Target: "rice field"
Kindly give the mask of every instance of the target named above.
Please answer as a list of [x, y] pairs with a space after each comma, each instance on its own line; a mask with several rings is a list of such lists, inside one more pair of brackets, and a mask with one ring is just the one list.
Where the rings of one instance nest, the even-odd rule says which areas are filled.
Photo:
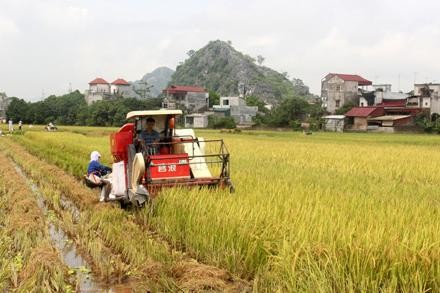
[[[440, 137], [427, 135], [345, 134], [321, 133], [305, 136], [300, 133], [263, 131], [228, 134], [215, 131], [199, 131], [198, 135], [207, 138], [224, 138], [231, 155], [231, 176], [237, 191], [232, 195], [223, 190], [187, 189], [171, 189], [163, 191], [153, 205], [138, 211], [124, 211], [113, 205], [97, 203], [98, 194], [84, 187], [78, 180], [84, 173], [91, 150], [99, 150], [106, 164], [111, 162], [108, 133], [114, 129], [75, 127], [63, 127], [63, 131], [52, 133], [26, 130], [26, 134], [0, 138], [0, 151], [18, 164], [43, 190], [65, 229], [78, 239], [78, 245], [91, 257], [96, 273], [105, 279], [151, 280], [143, 288], [157, 285], [160, 291], [189, 290], [277, 292], [378, 292], [440, 292], [440, 193], [439, 189]], [[59, 207], [59, 198], [64, 196], [78, 206], [84, 219], [75, 224]], [[111, 255], [115, 257], [104, 258], [101, 254]]]

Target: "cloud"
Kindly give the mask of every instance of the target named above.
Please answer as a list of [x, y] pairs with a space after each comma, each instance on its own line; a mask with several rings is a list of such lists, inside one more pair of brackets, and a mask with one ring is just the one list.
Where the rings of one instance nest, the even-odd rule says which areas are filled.
[[83, 7], [75, 6], [64, 6], [51, 1], [43, 5], [39, 4], [36, 8], [36, 15], [37, 21], [41, 22], [41, 24], [49, 30], [66, 31], [77, 30], [85, 28], [87, 24], [89, 13], [88, 9]]
[[87, 89], [87, 82], [98, 75], [110, 79], [122, 76], [128, 80], [139, 79], [146, 73], [161, 65], [174, 67], [185, 58], [188, 50], [201, 48], [211, 40], [219, 39], [232, 41], [234, 47], [253, 57], [260, 55], [265, 57], [265, 64], [281, 72], [286, 71], [292, 76], [302, 78], [315, 94], [320, 92], [320, 80], [328, 72], [356, 73], [381, 82], [391, 82], [397, 90], [399, 74], [401, 89], [411, 89], [416, 71], [419, 82], [440, 79], [440, 65], [434, 61], [440, 44], [440, 20], [437, 15], [440, 3], [433, 0], [402, 0], [398, 5], [392, 0], [362, 2], [344, 0], [327, 1], [323, 0], [296, 1], [278, 0], [245, 0], [239, 1], [227, 0], [211, 1], [195, 0], [179, 1], [175, 0], [151, 1], [134, 0], [123, 2], [116, 0], [16, 0], [3, 2], [0, 14], [0, 87], [9, 94], [31, 99], [41, 96], [42, 88], [47, 93], [63, 94], [71, 81], [74, 88]]
[[18, 33], [19, 31], [18, 27], [17, 26], [14, 21], [5, 17], [0, 15], [0, 39], [2, 36], [6, 36]]

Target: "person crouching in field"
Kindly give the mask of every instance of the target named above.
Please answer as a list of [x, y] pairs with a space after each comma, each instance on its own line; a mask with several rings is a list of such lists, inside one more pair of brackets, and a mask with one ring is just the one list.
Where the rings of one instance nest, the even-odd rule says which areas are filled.
[[111, 181], [109, 176], [112, 171], [112, 169], [108, 167], [101, 164], [99, 160], [101, 156], [98, 151], [93, 151], [90, 156], [90, 162], [88, 166], [87, 175], [88, 180], [89, 180], [102, 188], [100, 198], [100, 202], [107, 200], [111, 190]]

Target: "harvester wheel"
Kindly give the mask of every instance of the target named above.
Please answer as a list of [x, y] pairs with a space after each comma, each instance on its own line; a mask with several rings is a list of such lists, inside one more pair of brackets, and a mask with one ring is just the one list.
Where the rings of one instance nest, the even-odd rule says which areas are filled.
[[126, 210], [130, 207], [131, 203], [128, 201], [121, 200], [120, 203], [120, 208]]
[[145, 206], [145, 202], [141, 203], [137, 200], [135, 202], [135, 207], [141, 209], [139, 208], [143, 208]]

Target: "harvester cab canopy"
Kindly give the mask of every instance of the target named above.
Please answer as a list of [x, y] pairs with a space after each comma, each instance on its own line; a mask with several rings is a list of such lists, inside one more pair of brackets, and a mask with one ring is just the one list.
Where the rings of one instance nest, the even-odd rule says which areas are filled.
[[127, 120], [143, 117], [151, 117], [171, 115], [182, 115], [182, 111], [180, 110], [174, 110], [163, 109], [159, 110], [152, 110], [136, 111], [132, 111], [126, 114], [128, 115], [126, 116]]
[[127, 120], [134, 120], [136, 133], [137, 132], [141, 131], [143, 126], [145, 126], [147, 119], [152, 118], [155, 120], [155, 127], [157, 131], [162, 132], [170, 128], [174, 128], [174, 125], [169, 125], [171, 119], [175, 120], [173, 118], [177, 116], [182, 115], [182, 110], [167, 110], [163, 109], [161, 110], [157, 110], [135, 111], [130, 112], [126, 115]]
[[162, 109], [160, 110], [156, 110], [134, 111], [130, 112], [126, 115], [127, 120], [134, 120], [135, 131], [138, 135], [146, 125], [147, 119], [152, 118], [155, 120], [155, 130], [157, 131], [164, 137], [172, 136], [174, 134], [167, 130], [174, 129], [175, 121], [176, 116], [182, 115], [182, 110], [174, 110]]

